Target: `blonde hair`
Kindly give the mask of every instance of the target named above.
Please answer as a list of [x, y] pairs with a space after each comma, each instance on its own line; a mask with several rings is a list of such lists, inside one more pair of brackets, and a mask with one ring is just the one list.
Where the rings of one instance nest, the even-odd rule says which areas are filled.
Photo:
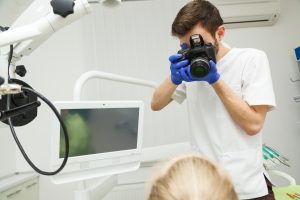
[[148, 200], [239, 200], [235, 192], [231, 181], [226, 171], [215, 163], [197, 154], [185, 154], [177, 157], [169, 161], [161, 171], [155, 175], [152, 183]]

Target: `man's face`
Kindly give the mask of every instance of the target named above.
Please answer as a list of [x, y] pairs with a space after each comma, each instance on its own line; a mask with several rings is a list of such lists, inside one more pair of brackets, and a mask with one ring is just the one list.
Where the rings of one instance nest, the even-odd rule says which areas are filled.
[[219, 46], [216, 39], [207, 31], [199, 24], [198, 24], [188, 33], [182, 37], [179, 37], [180, 45], [181, 45], [186, 42], [187, 48], [190, 48], [190, 36], [196, 34], [200, 34], [203, 38], [206, 44], [207, 43], [211, 43], [215, 46], [216, 52], [217, 55], [218, 51], [218, 46]]

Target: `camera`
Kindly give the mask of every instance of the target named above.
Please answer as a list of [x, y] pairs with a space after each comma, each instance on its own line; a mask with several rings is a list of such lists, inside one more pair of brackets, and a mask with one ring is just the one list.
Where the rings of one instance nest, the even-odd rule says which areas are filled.
[[190, 62], [190, 73], [195, 77], [199, 78], [204, 77], [209, 73], [210, 69], [209, 61], [212, 60], [216, 63], [216, 59], [215, 50], [214, 46], [210, 43], [205, 43], [203, 37], [199, 34], [195, 34], [190, 36], [190, 44], [191, 48], [189, 49], [183, 49], [178, 51], [178, 54], [182, 54], [183, 56], [181, 60], [188, 59]]

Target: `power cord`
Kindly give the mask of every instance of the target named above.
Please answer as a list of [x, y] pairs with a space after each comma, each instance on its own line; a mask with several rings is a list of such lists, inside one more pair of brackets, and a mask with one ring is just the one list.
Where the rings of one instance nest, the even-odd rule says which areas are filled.
[[[69, 155], [69, 139], [67, 129], [63, 121], [63, 120], [53, 104], [41, 94], [31, 88], [22, 86], [22, 91], [26, 91], [32, 93], [33, 93], [45, 102], [52, 110], [55, 114], [59, 121], [63, 130], [65, 139], [65, 153], [63, 161], [60, 167], [56, 170], [52, 172], [49, 172], [43, 171], [36, 167], [30, 159], [26, 153], [19, 140], [17, 136], [12, 123], [11, 118], [8, 118], [9, 125], [14, 139], [23, 156], [28, 163], [37, 173], [48, 176], [54, 175], [60, 172], [65, 166], [67, 162]], [[7, 109], [9, 109], [10, 105], [10, 103], [11, 95], [8, 95], [7, 102]]]
[[[0, 32], [3, 32], [9, 29], [10, 28], [6, 27], [0, 26]], [[0, 86], [5, 83], [5, 79], [4, 78], [0, 76]], [[10, 60], [11, 60], [11, 59], [10, 58]]]
[[13, 55], [13, 48], [14, 50], [13, 45], [10, 45], [10, 51], [8, 61], [8, 82], [9, 82], [11, 78], [10, 77], [10, 67]]

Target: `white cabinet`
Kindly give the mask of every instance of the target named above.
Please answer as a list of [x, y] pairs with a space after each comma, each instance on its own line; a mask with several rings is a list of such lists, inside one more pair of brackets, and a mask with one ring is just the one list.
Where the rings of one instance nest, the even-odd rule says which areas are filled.
[[38, 200], [39, 198], [39, 183], [38, 176], [39, 175], [26, 173], [27, 174], [17, 174], [7, 177], [0, 179], [0, 200]]

